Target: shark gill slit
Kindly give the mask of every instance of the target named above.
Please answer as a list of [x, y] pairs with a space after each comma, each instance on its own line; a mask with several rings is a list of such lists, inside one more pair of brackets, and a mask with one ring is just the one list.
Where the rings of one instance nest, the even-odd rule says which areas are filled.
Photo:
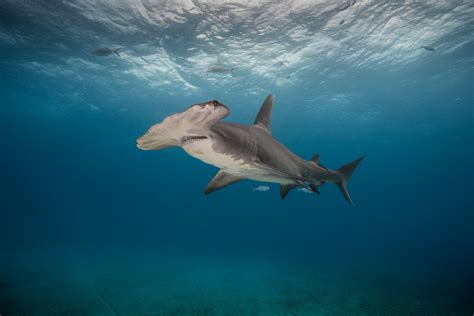
[[181, 144], [183, 145], [191, 143], [197, 141], [208, 139], [208, 137], [206, 136], [184, 136], [181, 140]]

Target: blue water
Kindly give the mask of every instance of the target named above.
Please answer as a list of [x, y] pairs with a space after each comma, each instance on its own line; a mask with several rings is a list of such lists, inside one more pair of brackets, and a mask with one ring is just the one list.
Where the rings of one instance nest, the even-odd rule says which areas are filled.
[[[473, 187], [474, 131], [473, 96], [474, 6], [471, 1], [382, 2], [361, 0], [346, 8], [346, 2], [283, 1], [213, 2], [85, 1], [6, 1], [0, 2], [0, 315], [345, 315], [364, 314], [471, 315], [474, 311], [474, 210]], [[321, 196], [294, 190], [282, 201], [277, 185], [246, 180], [204, 197], [203, 190], [217, 170], [174, 148], [158, 151], [139, 151], [135, 140], [153, 124], [194, 104], [217, 98], [232, 111], [225, 121], [250, 125], [267, 94], [276, 94], [271, 124], [274, 137], [305, 159], [319, 152], [322, 164], [333, 169], [366, 154], [348, 186], [356, 207], [349, 206], [334, 184], [321, 187]], [[97, 56], [91, 52], [98, 47], [122, 48], [119, 55]], [[209, 66], [238, 67], [231, 73], [208, 73]], [[269, 190], [255, 190], [259, 185], [269, 186]]]

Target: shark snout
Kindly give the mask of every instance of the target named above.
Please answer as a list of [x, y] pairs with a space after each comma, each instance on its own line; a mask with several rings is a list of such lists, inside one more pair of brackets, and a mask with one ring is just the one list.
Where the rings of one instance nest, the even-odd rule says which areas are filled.
[[153, 142], [153, 140], [148, 137], [147, 138], [145, 134], [144, 136], [140, 137], [136, 140], [136, 147], [142, 150], [147, 150], [151, 149]]
[[165, 148], [170, 146], [174, 146], [178, 145], [176, 138], [168, 132], [159, 128], [153, 127], [143, 135], [136, 140], [136, 145], [138, 149], [145, 150], [157, 150]]
[[163, 138], [160, 134], [155, 131], [147, 131], [147, 132], [136, 140], [136, 145], [139, 149], [144, 150], [152, 150], [157, 148], [155, 147], [159, 147], [160, 143], [162, 143]]
[[[183, 112], [166, 117], [162, 122], [154, 125], [143, 135], [136, 140], [136, 145], [139, 149], [146, 150], [156, 150], [172, 146], [180, 146], [180, 140], [186, 136], [196, 136], [189, 131], [203, 130], [207, 130], [209, 126], [217, 122], [229, 114], [229, 108], [217, 100], [211, 100], [206, 102], [193, 105]], [[203, 133], [198, 132], [199, 135], [203, 135]]]

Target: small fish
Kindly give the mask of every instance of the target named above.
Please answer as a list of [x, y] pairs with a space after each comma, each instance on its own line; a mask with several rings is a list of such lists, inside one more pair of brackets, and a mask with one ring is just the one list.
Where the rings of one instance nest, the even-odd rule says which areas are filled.
[[356, 0], [352, 0], [352, 1], [347, 2], [336, 8], [336, 11], [339, 12], [345, 11], [347, 9], [352, 6], [356, 3]]
[[121, 49], [123, 49], [120, 47], [116, 49], [106, 48], [98, 48], [92, 51], [93, 54], [97, 56], [108, 56], [112, 54], [115, 54], [120, 57], [120, 54], [117, 52]]
[[338, 12], [340, 12], [344, 11], [350, 7], [350, 2], [346, 2], [348, 3], [345, 3], [342, 5], [336, 8], [337, 13]]
[[312, 191], [307, 188], [303, 187], [299, 188], [296, 190], [299, 192], [307, 193], [311, 193], [312, 195], [313, 191]]
[[344, 24], [345, 20], [342, 20], [339, 22], [339, 26], [340, 25]]
[[425, 46], [423, 45], [420, 47], [428, 51], [435, 51], [435, 48], [434, 48], [430, 46]]
[[231, 68], [223, 66], [215, 65], [216, 66], [212, 66], [208, 67], [208, 73], [221, 73], [219, 74], [226, 73], [230, 73], [234, 74], [234, 70], [239, 69], [236, 67]]
[[255, 191], [264, 192], [270, 190], [270, 187], [268, 186], [260, 186], [256, 187], [253, 187], [252, 190]]

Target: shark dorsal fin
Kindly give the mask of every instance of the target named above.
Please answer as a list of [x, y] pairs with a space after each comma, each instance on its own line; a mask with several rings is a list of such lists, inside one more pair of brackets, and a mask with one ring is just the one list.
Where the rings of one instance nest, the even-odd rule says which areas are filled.
[[273, 94], [267, 97], [264, 102], [259, 111], [255, 120], [254, 125], [266, 131], [270, 134], [271, 134], [270, 122], [273, 103], [275, 98]]

